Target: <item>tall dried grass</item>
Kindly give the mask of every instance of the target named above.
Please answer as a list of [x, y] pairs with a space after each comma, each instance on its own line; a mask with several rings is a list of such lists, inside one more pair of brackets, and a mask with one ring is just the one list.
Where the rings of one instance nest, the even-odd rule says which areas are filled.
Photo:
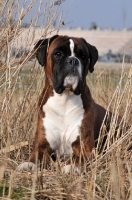
[[[102, 70], [98, 63], [94, 74], [88, 76], [87, 81], [95, 101], [99, 103], [113, 112], [112, 120], [106, 144], [106, 150], [104, 154], [98, 152], [101, 142], [101, 138], [98, 147], [95, 153], [95, 159], [89, 162], [87, 161], [83, 167], [80, 175], [74, 174], [66, 175], [61, 173], [60, 166], [64, 164], [58, 159], [56, 163], [51, 160], [49, 170], [43, 170], [34, 174], [23, 172], [19, 173], [15, 171], [17, 165], [22, 162], [28, 159], [31, 149], [32, 140], [35, 133], [37, 118], [36, 104], [44, 84], [44, 76], [43, 69], [37, 64], [30, 51], [30, 47], [34, 42], [35, 33], [39, 18], [43, 16], [45, 28], [40, 31], [40, 38], [52, 32], [58, 32], [62, 21], [62, 16], [58, 24], [59, 29], [55, 29], [52, 25], [57, 16], [61, 16], [61, 12], [59, 4], [63, 1], [52, 1], [46, 4], [44, 12], [41, 11], [42, 4], [41, 0], [37, 13], [34, 17], [32, 13], [32, 7], [38, 0], [33, 0], [26, 8], [26, 0], [21, 9], [18, 1], [8, 0], [4, 1], [0, 0], [0, 5], [0, 34], [1, 32], [0, 44], [1, 51], [0, 74], [0, 145], [0, 199], [60, 199], [92, 199], [127, 199], [132, 200], [132, 194], [132, 135], [132, 68], [131, 63], [126, 71], [124, 61], [119, 68], [119, 74], [113, 69], [116, 65], [111, 66], [105, 65]], [[31, 22], [28, 26], [29, 33], [32, 28], [33, 30], [32, 38], [28, 39], [28, 33], [25, 37], [26, 44], [28, 52], [21, 54], [20, 58], [16, 58], [20, 47], [16, 42], [18, 38], [24, 30], [21, 25], [23, 19], [30, 11]], [[115, 138], [114, 134], [119, 114], [122, 120], [119, 125], [119, 129], [123, 129], [121, 136]], [[101, 135], [105, 133], [105, 127], [102, 125]], [[14, 46], [18, 50], [12, 55], [12, 50]], [[131, 126], [126, 129], [126, 123]]]

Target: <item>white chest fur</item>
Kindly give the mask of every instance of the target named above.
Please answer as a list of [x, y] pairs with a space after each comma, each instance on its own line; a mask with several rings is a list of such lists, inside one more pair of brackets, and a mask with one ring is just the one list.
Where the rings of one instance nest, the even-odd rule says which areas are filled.
[[49, 143], [52, 150], [57, 151], [60, 156], [66, 155], [70, 155], [72, 152], [71, 144], [76, 140], [78, 135], [79, 135], [80, 128], [83, 117], [84, 111], [82, 101], [80, 95], [76, 95], [68, 90], [65, 90], [61, 95], [54, 92], [54, 96], [50, 97], [47, 102], [43, 107], [43, 111], [45, 112], [45, 118], [43, 118], [43, 123], [45, 131], [45, 135], [47, 140]]

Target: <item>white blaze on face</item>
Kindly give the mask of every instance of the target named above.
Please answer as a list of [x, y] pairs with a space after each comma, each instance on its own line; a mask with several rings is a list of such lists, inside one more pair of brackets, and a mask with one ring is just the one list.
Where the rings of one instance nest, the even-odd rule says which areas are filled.
[[74, 41], [71, 39], [69, 39], [70, 43], [71, 56], [75, 57], [78, 61], [79, 63], [78, 67], [77, 67], [79, 75], [80, 75], [80, 79], [82, 77], [82, 73], [81, 62], [80, 61], [75, 55], [74, 49], [75, 47]]
[[69, 39], [70, 43], [70, 47], [71, 55], [70, 57], [73, 57], [77, 59], [79, 63], [77, 67], [76, 65], [76, 67], [78, 71], [79, 76], [78, 78], [78, 76], [74, 76], [70, 74], [65, 77], [64, 81], [64, 85], [67, 89], [69, 88], [70, 90], [71, 86], [73, 90], [75, 90], [78, 84], [79, 80], [79, 78], [80, 77], [81, 80], [82, 76], [82, 66], [80, 61], [75, 55], [74, 49], [75, 47], [74, 41], [71, 39]]
[[71, 56], [75, 56], [74, 49], [74, 41], [71, 39], [69, 39], [70, 43]]

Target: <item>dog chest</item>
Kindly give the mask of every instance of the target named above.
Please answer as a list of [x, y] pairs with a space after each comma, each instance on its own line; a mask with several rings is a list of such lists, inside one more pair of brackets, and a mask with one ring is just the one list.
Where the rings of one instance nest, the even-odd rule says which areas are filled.
[[71, 92], [69, 90], [65, 90], [61, 95], [54, 92], [54, 96], [50, 97], [46, 103], [43, 107], [43, 111], [45, 112], [45, 116], [43, 119], [43, 123], [45, 132], [45, 136], [50, 145], [50, 146], [54, 151], [57, 150], [60, 156], [65, 155], [73, 153], [72, 152], [71, 144], [76, 140], [78, 135], [79, 135], [80, 128], [83, 117], [84, 111], [82, 101], [80, 95], [75, 95]]

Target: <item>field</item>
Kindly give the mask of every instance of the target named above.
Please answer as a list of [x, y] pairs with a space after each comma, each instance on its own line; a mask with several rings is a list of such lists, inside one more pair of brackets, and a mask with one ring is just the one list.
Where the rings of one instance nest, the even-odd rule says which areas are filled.
[[[106, 153], [98, 153], [101, 145], [101, 140], [99, 140], [98, 147], [95, 151], [94, 157], [92, 161], [86, 161], [84, 166], [81, 169], [81, 174], [72, 174], [66, 175], [61, 172], [61, 166], [66, 164], [59, 159], [54, 163], [51, 159], [49, 169], [45, 169], [40, 172], [36, 170], [34, 174], [27, 172], [16, 172], [17, 165], [24, 161], [28, 161], [32, 148], [32, 144], [36, 129], [37, 117], [37, 104], [39, 96], [43, 88], [45, 76], [43, 68], [39, 66], [35, 59], [29, 59], [31, 55], [30, 52], [21, 55], [17, 58], [11, 55], [12, 46], [10, 44], [13, 40], [22, 30], [19, 25], [22, 19], [32, 8], [31, 3], [25, 13], [19, 13], [18, 18], [15, 22], [11, 23], [11, 17], [15, 14], [7, 12], [9, 7], [12, 12], [17, 12], [18, 6], [17, 1], [6, 1], [5, 7], [1, 7], [1, 16], [6, 15], [4, 22], [0, 29], [1, 35], [0, 43], [1, 51], [0, 74], [0, 199], [25, 199], [50, 200], [48, 199], [60, 200], [64, 199], [71, 200], [82, 200], [86, 199], [91, 200], [132, 200], [132, 65], [124, 63], [117, 64], [115, 63], [97, 63], [95, 67], [95, 72], [87, 75], [87, 83], [90, 88], [94, 100], [109, 110], [113, 112], [113, 115], [107, 141], [105, 145], [106, 149]], [[51, 14], [46, 25], [47, 30], [51, 31], [52, 28], [48, 26], [53, 20], [54, 7], [50, 5], [50, 10], [44, 11], [44, 16]], [[122, 119], [119, 127], [119, 131], [122, 127], [122, 135], [115, 137], [114, 132], [119, 114]], [[102, 124], [101, 134], [103, 134], [105, 128]], [[56, 9], [56, 15], [60, 13], [58, 6]], [[125, 124], [130, 126], [126, 129]], [[6, 56], [3, 54], [6, 49]], [[2, 4], [5, 1], [0, 1]], [[4, 61], [2, 60], [4, 56]]]

